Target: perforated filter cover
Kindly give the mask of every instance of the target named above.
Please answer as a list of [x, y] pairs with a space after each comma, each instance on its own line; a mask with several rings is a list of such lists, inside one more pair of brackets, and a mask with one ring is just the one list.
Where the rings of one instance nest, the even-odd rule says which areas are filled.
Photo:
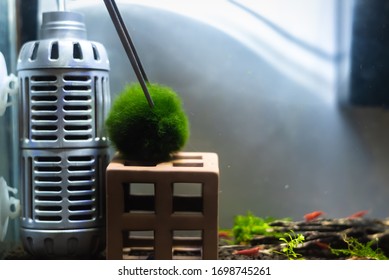
[[37, 69], [48, 68], [65, 68], [84, 69], [109, 70], [109, 60], [104, 46], [100, 43], [86, 40], [86, 33], [83, 16], [73, 12], [64, 11], [60, 12], [48, 12], [43, 14], [43, 23], [41, 27], [41, 40], [28, 42], [24, 44], [19, 54], [17, 70]]

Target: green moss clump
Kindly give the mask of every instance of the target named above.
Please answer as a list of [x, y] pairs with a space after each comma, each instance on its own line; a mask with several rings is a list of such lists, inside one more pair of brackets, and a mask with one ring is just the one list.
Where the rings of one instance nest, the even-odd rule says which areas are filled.
[[[271, 217], [263, 218], [256, 216], [252, 213], [249, 210], [246, 215], [237, 215], [234, 220], [234, 225], [232, 229], [233, 234], [235, 241], [235, 243], [240, 244], [246, 244], [250, 242], [253, 238], [255, 236], [261, 235], [278, 237], [282, 237], [284, 234], [277, 231], [269, 224], [277, 220]], [[286, 221], [290, 219], [286, 218], [283, 220]]]
[[148, 89], [155, 105], [154, 108], [150, 108], [145, 97], [140, 84], [136, 83], [125, 87], [115, 100], [106, 121], [106, 126], [109, 138], [114, 146], [125, 158], [130, 160], [151, 161], [161, 161], [169, 159], [171, 153], [178, 151], [184, 146], [189, 136], [189, 124], [188, 119], [182, 107], [182, 103], [179, 97], [171, 88], [155, 84], [148, 84]]

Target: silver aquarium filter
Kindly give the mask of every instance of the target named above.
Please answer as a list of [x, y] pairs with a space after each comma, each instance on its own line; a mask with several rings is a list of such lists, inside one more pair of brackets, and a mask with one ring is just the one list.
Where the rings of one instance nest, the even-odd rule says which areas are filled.
[[105, 243], [105, 218], [104, 214], [105, 170], [108, 163], [108, 141], [104, 129], [104, 121], [110, 106], [109, 81], [109, 63], [105, 48], [101, 44], [87, 40], [83, 16], [77, 13], [65, 11], [44, 13], [39, 40], [26, 43], [20, 51], [17, 68], [20, 90], [19, 98], [21, 173], [21, 236], [25, 249], [34, 256], [41, 258], [87, 258], [101, 252]]

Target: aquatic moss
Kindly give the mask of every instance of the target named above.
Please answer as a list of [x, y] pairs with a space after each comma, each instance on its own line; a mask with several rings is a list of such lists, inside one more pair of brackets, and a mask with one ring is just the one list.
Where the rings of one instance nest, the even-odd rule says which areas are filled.
[[[235, 241], [238, 244], [242, 244], [249, 243], [255, 235], [256, 236], [261, 235], [278, 237], [282, 237], [283, 233], [276, 231], [270, 224], [278, 219], [270, 217], [262, 218], [254, 215], [252, 212], [248, 211], [246, 215], [239, 215], [235, 216], [234, 223], [232, 230]], [[283, 219], [284, 220], [290, 220], [287, 218]]]
[[344, 235], [343, 238], [344, 242], [347, 244], [348, 248], [346, 249], [335, 249], [330, 247], [331, 252], [336, 255], [346, 256], [354, 258], [368, 259], [377, 260], [388, 260], [388, 259], [381, 249], [377, 247], [373, 250], [373, 245], [376, 245], [377, 241], [376, 239], [371, 240], [365, 244], [358, 241], [358, 239]]
[[181, 100], [177, 94], [171, 88], [156, 84], [148, 84], [148, 89], [155, 105], [154, 108], [150, 108], [139, 83], [127, 85], [115, 100], [106, 121], [106, 126], [109, 138], [116, 149], [126, 158], [131, 160], [152, 161], [162, 161], [168, 159], [172, 153], [181, 150], [189, 137], [189, 124], [188, 119], [183, 109]]

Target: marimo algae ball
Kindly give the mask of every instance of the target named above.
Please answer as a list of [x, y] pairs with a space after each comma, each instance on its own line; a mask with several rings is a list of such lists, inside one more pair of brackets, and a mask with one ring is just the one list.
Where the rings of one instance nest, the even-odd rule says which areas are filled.
[[182, 107], [182, 103], [179, 97], [171, 88], [155, 84], [148, 84], [147, 88], [154, 102], [154, 107], [150, 108], [139, 83], [125, 86], [125, 88], [115, 100], [106, 120], [106, 128], [111, 142], [124, 158], [129, 160], [152, 161], [161, 161], [169, 159], [171, 154], [180, 150], [185, 144], [189, 136], [189, 124], [187, 116]]

